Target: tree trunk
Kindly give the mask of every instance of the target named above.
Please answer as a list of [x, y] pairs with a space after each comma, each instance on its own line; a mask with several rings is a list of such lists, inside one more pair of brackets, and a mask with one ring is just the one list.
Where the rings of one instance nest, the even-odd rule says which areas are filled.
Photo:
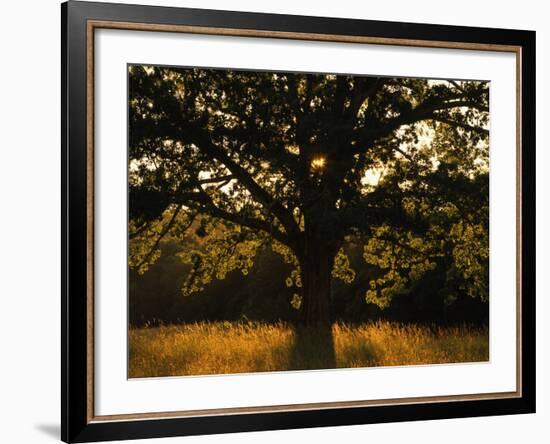
[[319, 230], [309, 231], [309, 233], [306, 229], [304, 251], [300, 260], [302, 287], [302, 325], [308, 327], [330, 329], [331, 322], [330, 307], [331, 281], [336, 249], [319, 235]]

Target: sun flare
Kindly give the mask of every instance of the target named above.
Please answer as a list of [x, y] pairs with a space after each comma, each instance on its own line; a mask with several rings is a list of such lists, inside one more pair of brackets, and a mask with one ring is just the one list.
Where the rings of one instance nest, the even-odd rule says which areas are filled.
[[326, 165], [326, 157], [324, 156], [317, 156], [312, 159], [311, 164], [311, 169], [314, 171], [319, 171], [324, 169]]

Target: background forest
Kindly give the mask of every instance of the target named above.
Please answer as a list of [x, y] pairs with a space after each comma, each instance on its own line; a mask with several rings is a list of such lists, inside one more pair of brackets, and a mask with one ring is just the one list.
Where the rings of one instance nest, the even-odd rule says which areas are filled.
[[[249, 274], [245, 276], [239, 271], [231, 271], [224, 280], [215, 280], [202, 291], [183, 297], [181, 289], [190, 272], [190, 266], [184, 263], [179, 255], [183, 250], [180, 241], [168, 239], [160, 244], [161, 256], [143, 275], [132, 269], [129, 276], [130, 292], [129, 319], [131, 325], [136, 326], [199, 321], [257, 321], [272, 322], [280, 320], [299, 321], [299, 308], [292, 304], [296, 292], [285, 283], [292, 270], [279, 256], [268, 249], [258, 252]], [[488, 303], [478, 298], [471, 298], [466, 292], [458, 293], [456, 297], [449, 298], [446, 282], [447, 273], [443, 268], [432, 270], [398, 295], [394, 296], [390, 305], [384, 308], [365, 301], [365, 289], [369, 287], [369, 281], [379, 274], [379, 269], [364, 263], [361, 245], [350, 245], [346, 248], [352, 270], [356, 270], [354, 281], [349, 284], [335, 280], [332, 289], [331, 311], [334, 321], [357, 323], [374, 320], [386, 320], [402, 322], [416, 322], [441, 325], [467, 323], [483, 325], [488, 323]], [[190, 235], [190, 241], [183, 248], [201, 248], [201, 237]]]

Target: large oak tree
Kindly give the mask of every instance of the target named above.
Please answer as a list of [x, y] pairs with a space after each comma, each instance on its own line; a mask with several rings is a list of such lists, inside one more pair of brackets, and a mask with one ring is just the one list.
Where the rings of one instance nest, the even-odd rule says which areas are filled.
[[460, 290], [485, 299], [488, 293], [488, 122], [489, 91], [487, 82], [373, 77], [139, 66], [129, 67], [129, 101], [130, 263], [142, 271], [159, 255], [159, 241], [166, 235], [185, 237], [190, 228], [206, 241], [207, 249], [185, 251], [181, 256], [192, 268], [182, 290], [188, 293], [200, 290], [214, 278], [222, 279], [235, 268], [247, 274], [258, 248], [269, 246], [295, 268], [286, 283], [296, 289], [296, 302], [306, 326], [326, 326], [330, 324], [330, 290], [333, 277], [349, 282], [355, 277], [344, 250], [347, 242], [362, 242], [365, 260], [379, 269], [379, 277], [371, 281], [365, 299], [382, 307], [390, 303], [392, 295], [406, 290], [408, 284], [436, 266], [446, 271], [447, 296], [451, 298]]

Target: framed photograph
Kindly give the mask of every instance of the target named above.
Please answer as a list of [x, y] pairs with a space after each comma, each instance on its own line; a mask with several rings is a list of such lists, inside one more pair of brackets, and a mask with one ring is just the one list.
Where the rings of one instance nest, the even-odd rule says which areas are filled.
[[526, 31], [68, 1], [62, 5], [62, 440], [80, 442], [526, 413], [535, 412], [535, 32]]

